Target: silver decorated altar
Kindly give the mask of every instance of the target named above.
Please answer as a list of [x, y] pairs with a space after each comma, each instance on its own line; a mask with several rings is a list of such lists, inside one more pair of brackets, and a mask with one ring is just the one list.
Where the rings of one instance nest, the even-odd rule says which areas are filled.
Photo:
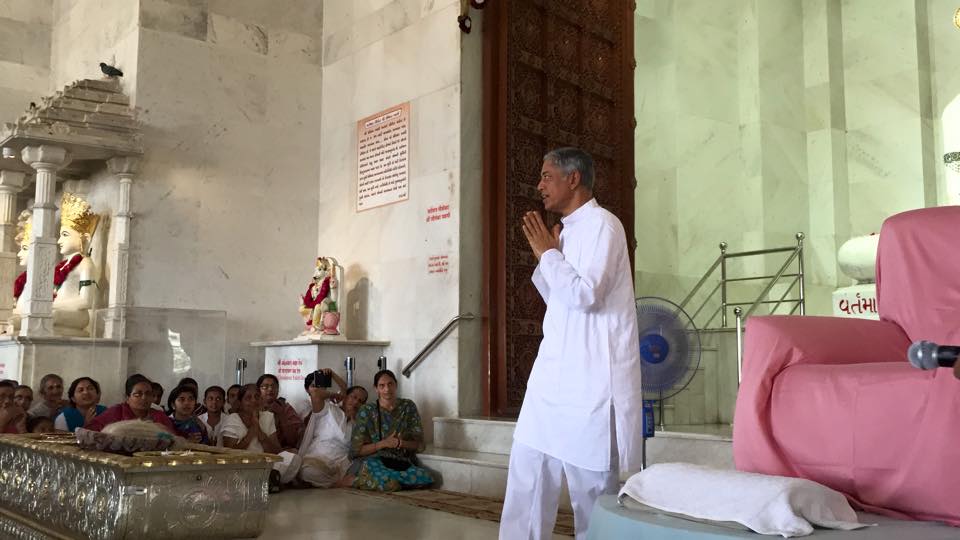
[[38, 539], [42, 538], [103, 540], [129, 538], [145, 539], [228, 538], [256, 537], [262, 532], [268, 507], [268, 475], [276, 456], [189, 444], [192, 454], [141, 453], [129, 456], [80, 449], [73, 438], [60, 435], [2, 435], [0, 439], [0, 538]]

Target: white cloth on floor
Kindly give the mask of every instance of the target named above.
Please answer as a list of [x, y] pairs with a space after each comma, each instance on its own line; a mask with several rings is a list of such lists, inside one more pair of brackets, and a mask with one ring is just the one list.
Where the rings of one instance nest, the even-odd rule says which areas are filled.
[[616, 493], [619, 479], [616, 470], [599, 472], [585, 469], [563, 462], [515, 440], [511, 450], [505, 501], [500, 523], [499, 540], [536, 540], [552, 538], [558, 509], [562, 478], [566, 477], [574, 515], [576, 540], [585, 540], [593, 507], [599, 495]]
[[350, 466], [349, 453], [353, 422], [348, 419], [340, 407], [327, 401], [322, 410], [310, 415], [298, 453], [302, 459], [301, 479], [317, 487], [331, 487], [345, 475]]
[[810, 480], [717, 469], [686, 463], [667, 463], [654, 465], [630, 477], [620, 492], [620, 497], [627, 496], [647, 506], [668, 512], [712, 521], [740, 523], [757, 533], [787, 537], [803, 536], [813, 533], [813, 525], [835, 529], [852, 530], [868, 526], [858, 522], [856, 514], [842, 494]]
[[[619, 220], [592, 199], [562, 219], [561, 248], [544, 251], [532, 279], [547, 305], [543, 326], [544, 336], [531, 372], [514, 435], [515, 440], [569, 464], [592, 471], [609, 471], [615, 467], [628, 472], [642, 468], [642, 397], [638, 334], [633, 282], [625, 233]], [[611, 446], [614, 427], [619, 451], [619, 468], [611, 463]], [[615, 426], [608, 421], [611, 405], [614, 409]]]

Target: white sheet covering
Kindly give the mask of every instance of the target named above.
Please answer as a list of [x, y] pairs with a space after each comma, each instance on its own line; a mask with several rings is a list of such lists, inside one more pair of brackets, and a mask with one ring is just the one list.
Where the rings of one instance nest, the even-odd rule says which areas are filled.
[[739, 523], [760, 534], [779, 535], [786, 538], [809, 535], [814, 531], [813, 525], [832, 529], [852, 530], [868, 526], [858, 523], [856, 514], [842, 494], [810, 480], [715, 469], [686, 463], [669, 463], [654, 465], [628, 479], [620, 493], [650, 507], [675, 514], [713, 521]]

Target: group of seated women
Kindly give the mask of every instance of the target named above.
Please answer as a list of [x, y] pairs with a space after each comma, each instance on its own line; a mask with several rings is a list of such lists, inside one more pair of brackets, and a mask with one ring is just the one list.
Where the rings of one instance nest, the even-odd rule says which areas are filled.
[[[100, 404], [101, 386], [89, 376], [73, 380], [67, 392], [68, 400], [63, 400], [63, 380], [52, 373], [41, 380], [41, 401], [32, 407], [23, 405], [17, 393], [19, 386], [11, 381], [0, 381], [0, 434], [48, 431], [74, 432], [78, 427], [98, 431], [115, 422], [137, 419], [154, 422], [191, 442], [280, 455], [282, 459], [275, 467], [274, 483], [306, 487], [352, 487], [368, 490], [391, 491], [429, 486], [434, 482], [429, 472], [420, 466], [416, 456], [424, 447], [422, 423], [415, 403], [397, 396], [397, 378], [389, 369], [378, 372], [373, 379], [377, 399], [368, 404], [368, 391], [362, 386], [348, 387], [341, 377], [328, 368], [307, 375], [303, 385], [310, 397], [310, 406], [301, 417], [291, 405], [278, 396], [279, 382], [275, 375], [262, 375], [256, 384], [236, 385], [225, 392], [219, 385], [206, 388], [201, 404], [196, 381], [185, 377], [168, 395], [166, 412], [158, 406], [163, 389], [141, 374], [130, 375], [125, 384], [125, 401], [108, 408]], [[317, 372], [335, 382], [340, 390], [335, 392], [314, 380]], [[37, 427], [34, 418], [50, 424]]]

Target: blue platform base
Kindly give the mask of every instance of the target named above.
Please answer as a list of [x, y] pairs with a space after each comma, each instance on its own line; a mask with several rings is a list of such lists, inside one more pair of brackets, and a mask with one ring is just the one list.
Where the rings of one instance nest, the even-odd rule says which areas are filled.
[[[759, 539], [764, 537], [752, 532], [719, 525], [713, 525], [666, 515], [653, 510], [630, 509], [619, 505], [614, 495], [605, 495], [600, 498], [594, 508], [587, 537], [590, 540], [698, 540]], [[874, 514], [858, 513], [861, 523], [877, 524], [877, 526], [853, 531], [818, 529], [807, 538], [837, 540], [960, 540], [960, 529], [937, 523], [899, 520]]]

